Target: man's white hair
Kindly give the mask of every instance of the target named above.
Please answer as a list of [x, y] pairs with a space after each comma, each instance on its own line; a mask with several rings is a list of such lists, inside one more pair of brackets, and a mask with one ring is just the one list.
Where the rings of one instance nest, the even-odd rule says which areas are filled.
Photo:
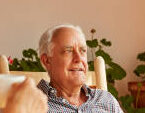
[[85, 36], [84, 33], [83, 33], [81, 28], [79, 26], [75, 26], [70, 24], [60, 24], [62, 25], [58, 25], [51, 28], [45, 31], [41, 37], [39, 43], [39, 55], [41, 56], [43, 54], [47, 54], [48, 56], [52, 56], [53, 53], [52, 52], [53, 48], [55, 45], [52, 41], [53, 36], [56, 30], [63, 28], [71, 28], [77, 31], [81, 36], [82, 38], [83, 36], [85, 40]]

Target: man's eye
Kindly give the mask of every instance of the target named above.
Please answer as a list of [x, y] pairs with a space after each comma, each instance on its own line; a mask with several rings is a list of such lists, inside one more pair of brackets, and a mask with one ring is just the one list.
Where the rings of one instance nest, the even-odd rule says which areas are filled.
[[73, 50], [65, 50], [66, 54], [67, 53], [73, 52]]
[[85, 53], [86, 51], [86, 49], [82, 49], [81, 51]]

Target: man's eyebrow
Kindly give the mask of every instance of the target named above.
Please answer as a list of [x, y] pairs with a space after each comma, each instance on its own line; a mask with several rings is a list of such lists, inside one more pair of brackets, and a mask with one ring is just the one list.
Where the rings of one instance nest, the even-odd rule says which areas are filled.
[[[74, 47], [72, 46], [64, 46], [64, 49], [72, 49]], [[83, 49], [87, 49], [87, 46], [82, 46], [79, 48]]]
[[74, 47], [72, 46], [65, 46], [62, 48], [67, 49], [72, 49]]
[[87, 46], [82, 46], [79, 48], [83, 49], [87, 49]]

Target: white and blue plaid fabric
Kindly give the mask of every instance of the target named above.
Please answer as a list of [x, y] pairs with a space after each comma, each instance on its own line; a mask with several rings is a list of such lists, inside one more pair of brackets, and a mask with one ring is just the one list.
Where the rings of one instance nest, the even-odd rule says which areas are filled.
[[85, 103], [78, 107], [70, 104], [69, 103], [67, 100], [61, 97], [57, 97], [56, 94], [56, 90], [49, 85], [49, 83], [44, 80], [41, 80], [38, 85], [38, 88], [44, 92], [47, 95], [48, 99], [48, 113], [123, 113], [122, 109], [121, 109], [119, 104], [115, 98], [108, 92], [103, 90], [97, 89], [92, 89], [85, 85], [82, 87], [82, 91], [85, 91], [86, 96], [88, 96], [88, 100]]

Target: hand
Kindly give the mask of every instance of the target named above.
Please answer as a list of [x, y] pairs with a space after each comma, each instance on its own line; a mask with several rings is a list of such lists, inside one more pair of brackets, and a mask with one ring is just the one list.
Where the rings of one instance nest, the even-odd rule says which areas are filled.
[[3, 113], [47, 113], [47, 100], [48, 100], [46, 96], [46, 95], [42, 94], [44, 93], [40, 91], [35, 85], [34, 81], [33, 81], [30, 79], [26, 79], [23, 83], [19, 84], [13, 84], [12, 88], [11, 89], [7, 104], [3, 111]]

